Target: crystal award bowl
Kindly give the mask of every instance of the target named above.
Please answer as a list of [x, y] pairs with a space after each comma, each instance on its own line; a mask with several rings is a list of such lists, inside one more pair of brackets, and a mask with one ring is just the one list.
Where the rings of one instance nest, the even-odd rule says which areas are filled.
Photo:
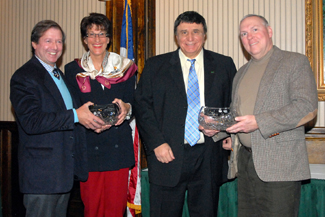
[[206, 129], [216, 130], [220, 131], [224, 131], [229, 127], [235, 124], [236, 123], [235, 119], [236, 115], [236, 112], [231, 110], [229, 107], [222, 108], [210, 107], [202, 106], [200, 110], [199, 117], [198, 116], [199, 124], [202, 126]]
[[120, 110], [118, 105], [116, 104], [97, 105], [96, 105], [96, 104], [92, 106], [89, 106], [89, 110], [96, 116], [100, 118], [108, 125], [113, 125], [117, 123], [118, 119], [118, 115], [120, 114]]

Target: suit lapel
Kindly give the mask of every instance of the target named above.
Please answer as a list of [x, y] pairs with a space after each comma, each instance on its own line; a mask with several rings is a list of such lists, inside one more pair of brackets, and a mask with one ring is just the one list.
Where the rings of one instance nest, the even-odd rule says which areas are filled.
[[52, 78], [48, 73], [46, 76], [45, 74], [44, 84], [57, 103], [62, 109], [66, 109], [66, 107], [64, 101], [60, 92], [58, 88]]
[[[248, 62], [241, 67], [240, 68], [236, 74], [236, 75], [233, 82], [232, 93], [232, 98], [231, 107], [240, 114], [240, 107], [239, 109], [240, 104], [240, 100], [238, 92], [239, 87], [242, 80], [245, 76], [249, 68], [252, 61], [253, 60], [249, 60]], [[255, 102], [255, 106], [256, 108], [256, 104]]]
[[[63, 73], [59, 68], [60, 75], [66, 85], [67, 88], [69, 92], [72, 99], [73, 107], [73, 108], [77, 108], [79, 107], [77, 102], [74, 96], [73, 97], [73, 92], [72, 92], [67, 84], [68, 84], [64, 74]], [[61, 95], [61, 92], [60, 95], [64, 104], [64, 108], [66, 109], [66, 107], [63, 99]]]
[[210, 105], [211, 103], [209, 102], [210, 98], [209, 98], [207, 93], [211, 90], [213, 83], [216, 80], [214, 79], [218, 72], [216, 71], [215, 71], [217, 67], [217, 64], [214, 60], [213, 62], [213, 57], [207, 52], [204, 50], [203, 56], [204, 64], [204, 83], [205, 99], [205, 103], [206, 105]]
[[283, 58], [281, 52], [277, 52], [280, 50], [276, 47], [274, 47], [274, 50], [272, 55], [267, 66], [264, 74], [261, 80], [258, 93], [257, 96], [254, 110], [254, 114], [258, 114], [263, 107], [264, 104], [267, 99], [268, 101], [268, 97], [271, 87], [273, 86], [273, 82], [276, 74], [277, 73], [280, 66], [280, 60]]
[[[180, 59], [178, 53], [180, 51], [176, 50], [172, 55], [169, 64], [170, 62], [170, 69], [166, 70], [171, 73], [170, 74], [170, 75], [175, 82], [173, 83], [179, 91], [182, 98], [183, 96], [187, 101], [187, 98], [185, 88], [184, 80], [182, 72], [182, 68], [180, 63]], [[169, 83], [168, 85], [170, 85]]]
[[[66, 109], [62, 96], [58, 88], [53, 80], [51, 76], [43, 66], [38, 60], [36, 57], [32, 57], [34, 58], [33, 61], [36, 66], [36, 70], [38, 70], [40, 74], [43, 78], [43, 83], [45, 88], [49, 90], [50, 93], [58, 104], [62, 109]], [[63, 75], [61, 71], [59, 69], [61, 77]]]

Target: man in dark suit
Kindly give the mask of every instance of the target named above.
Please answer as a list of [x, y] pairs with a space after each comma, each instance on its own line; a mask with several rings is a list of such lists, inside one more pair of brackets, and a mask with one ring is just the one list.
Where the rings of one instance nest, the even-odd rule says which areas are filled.
[[[204, 135], [199, 130], [198, 118], [200, 106], [225, 107], [230, 106], [232, 81], [237, 70], [231, 58], [203, 49], [207, 30], [205, 19], [195, 11], [188, 11], [179, 15], [174, 24], [174, 32], [179, 48], [178, 50], [151, 58], [147, 61], [137, 88], [135, 96], [135, 114], [139, 130], [147, 156], [150, 182], [150, 209], [151, 216], [158, 217], [163, 216], [170, 217], [181, 216], [186, 190], [188, 194], [188, 205], [191, 216], [216, 216], [218, 202], [219, 186], [224, 181], [227, 170], [227, 154], [222, 148], [222, 141], [214, 142], [212, 138]], [[194, 99], [190, 95], [195, 95]]]
[[26, 216], [34, 217], [55, 216], [59, 217], [66, 216], [66, 212], [69, 198], [69, 192], [72, 188], [75, 174], [81, 180], [87, 180], [86, 144], [82, 132], [83, 128], [78, 122], [87, 128], [100, 129], [104, 122], [89, 111], [88, 106], [93, 103], [89, 102], [75, 110], [70, 93], [65, 84], [65, 79], [61, 71], [56, 67], [56, 63], [62, 52], [65, 36], [60, 26], [52, 20], [44, 20], [36, 24], [31, 33], [31, 40], [33, 57], [13, 74], [10, 85], [11, 88], [10, 97], [16, 115], [19, 132], [19, 145], [18, 152], [20, 189], [24, 196], [24, 204], [26, 208]]
[[318, 100], [315, 79], [307, 57], [301, 54], [281, 50], [272, 43], [273, 32], [266, 19], [258, 15], [251, 14], [245, 16], [240, 23], [240, 38], [245, 49], [252, 57], [250, 61], [240, 68], [234, 80], [232, 98], [232, 107], [236, 109], [239, 115], [235, 120], [239, 122], [226, 130], [233, 134], [233, 150], [230, 162], [229, 178], [233, 178], [238, 175], [238, 216], [242, 217], [267, 216], [281, 217], [298, 216], [301, 186], [301, 180], [310, 179], [310, 172], [305, 139], [305, 130], [303, 125], [313, 119], [317, 113]]

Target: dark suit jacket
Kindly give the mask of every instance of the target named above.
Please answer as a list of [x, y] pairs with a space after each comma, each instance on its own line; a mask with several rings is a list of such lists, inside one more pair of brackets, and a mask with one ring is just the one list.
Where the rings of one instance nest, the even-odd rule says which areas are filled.
[[[19, 145], [18, 150], [19, 172], [20, 189], [22, 193], [48, 194], [53, 193], [62, 193], [70, 191], [73, 185], [74, 174], [78, 176], [81, 180], [86, 180], [87, 176], [86, 155], [85, 140], [83, 132], [83, 127], [74, 123], [74, 116], [72, 110], [67, 110], [62, 97], [55, 83], [51, 77], [34, 55], [30, 60], [15, 72], [11, 79], [10, 88], [11, 86], [10, 99], [16, 114], [19, 133]], [[65, 78], [61, 71], [61, 78]]]
[[[184, 131], [187, 108], [187, 98], [178, 51], [173, 52], [161, 55], [151, 58], [147, 61], [140, 80], [136, 90], [135, 99], [135, 113], [138, 127], [147, 156], [150, 182], [164, 186], [174, 186], [178, 183], [181, 173], [184, 144]], [[232, 83], [236, 70], [235, 66], [231, 58], [204, 49], [205, 99], [206, 106], [221, 107], [226, 107], [230, 105]], [[206, 152], [211, 156], [211, 172], [216, 182], [219, 183], [224, 180], [227, 169], [227, 153], [222, 148], [220, 143], [216, 143], [209, 137], [205, 137]], [[176, 159], [166, 165], [157, 160], [153, 150], [164, 143], [168, 143], [172, 149]]]
[[[108, 171], [117, 170], [124, 168], [132, 167], [135, 163], [132, 134], [132, 131], [128, 121], [124, 121], [120, 126], [113, 126], [109, 129], [104, 131], [100, 134], [96, 133], [92, 130], [86, 130], [87, 148], [89, 171]], [[72, 61], [65, 66], [65, 72], [70, 90], [74, 92], [75, 99], [80, 103], [80, 105], [90, 101], [96, 104], [102, 105], [111, 103], [116, 98], [122, 99], [124, 102], [133, 104], [134, 98], [135, 76], [134, 76], [123, 82], [115, 84], [112, 84], [110, 89], [106, 88], [103, 89], [100, 83], [96, 80], [90, 79], [91, 89], [92, 91], [88, 93], [82, 93], [79, 88], [76, 78], [77, 74], [84, 71], [78, 64], [76, 61]]]

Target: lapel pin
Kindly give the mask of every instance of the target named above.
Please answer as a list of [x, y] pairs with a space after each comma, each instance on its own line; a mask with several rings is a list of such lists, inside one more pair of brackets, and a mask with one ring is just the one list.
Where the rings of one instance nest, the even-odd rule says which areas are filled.
[[213, 71], [209, 72], [212, 74], [215, 72]]

